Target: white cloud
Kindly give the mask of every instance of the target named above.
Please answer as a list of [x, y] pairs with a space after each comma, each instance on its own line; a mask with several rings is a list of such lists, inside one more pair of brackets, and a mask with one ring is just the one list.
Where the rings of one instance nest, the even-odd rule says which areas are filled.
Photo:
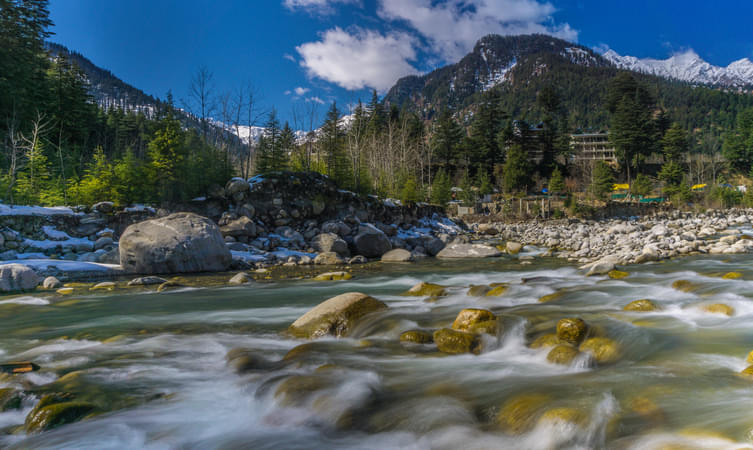
[[283, 58], [295, 63], [296, 61], [295, 57], [287, 53], [285, 53], [284, 55], [283, 53]]
[[419, 72], [408, 62], [416, 59], [415, 40], [411, 35], [401, 32], [383, 34], [369, 30], [356, 30], [353, 34], [337, 27], [323, 33], [320, 41], [305, 43], [295, 48], [303, 59], [300, 63], [307, 71], [309, 76], [323, 79], [334, 83], [344, 88], [353, 90], [369, 87], [383, 92], [390, 88], [400, 77]]
[[567, 24], [556, 26], [552, 24], [551, 16], [556, 10], [550, 3], [536, 0], [442, 0], [438, 2], [430, 0], [380, 0], [378, 15], [385, 20], [404, 21], [428, 40], [433, 51], [447, 61], [456, 61], [469, 52], [480, 38], [488, 34], [512, 35], [538, 33], [547, 34], [570, 40], [577, 40], [578, 33]]
[[295, 94], [298, 96], [302, 96], [309, 92], [311, 90], [308, 88], [300, 87], [296, 87], [294, 90]]
[[292, 11], [299, 10], [305, 10], [310, 12], [314, 12], [322, 14], [327, 14], [333, 12], [333, 8], [332, 5], [337, 3], [346, 4], [360, 4], [360, 0], [284, 0], [283, 5]]
[[317, 96], [313, 96], [306, 99], [305, 101], [310, 102], [314, 102], [320, 104], [325, 104], [326, 102]]

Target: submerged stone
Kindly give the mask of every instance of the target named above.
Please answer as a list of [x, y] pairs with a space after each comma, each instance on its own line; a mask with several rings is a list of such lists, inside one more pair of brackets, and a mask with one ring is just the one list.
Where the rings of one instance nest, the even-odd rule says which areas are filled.
[[314, 281], [338, 281], [349, 280], [352, 278], [352, 274], [348, 272], [342, 271], [332, 272], [323, 273], [318, 275], [313, 278]]
[[691, 292], [697, 290], [699, 286], [697, 284], [687, 280], [677, 280], [672, 283], [672, 287], [677, 290], [684, 292]]
[[729, 272], [722, 276], [723, 279], [732, 280], [738, 279], [742, 277], [742, 274], [739, 272]]
[[542, 414], [538, 422], [538, 423], [551, 422], [563, 422], [577, 425], [581, 425], [585, 423], [587, 419], [587, 415], [577, 409], [569, 407], [560, 407], [548, 410]]
[[490, 286], [491, 290], [486, 293], [485, 296], [490, 297], [495, 297], [502, 296], [508, 289], [508, 285], [506, 284], [501, 283], [497, 284], [494, 284]]
[[550, 396], [543, 394], [520, 394], [510, 399], [502, 405], [497, 417], [497, 422], [502, 429], [507, 432], [513, 434], [520, 434], [529, 430], [534, 425], [536, 420], [548, 402], [552, 400]]
[[642, 312], [655, 311], [659, 309], [657, 305], [650, 300], [646, 299], [640, 299], [631, 302], [622, 309], [628, 311], [638, 311]]
[[73, 293], [74, 292], [74, 288], [72, 287], [62, 287], [64, 288], [57, 289], [56, 292], [57, 294], [64, 295], [69, 295]]
[[467, 293], [468, 296], [477, 297], [481, 297], [486, 295], [492, 289], [490, 286], [484, 285], [471, 285]]
[[101, 290], [112, 291], [115, 289], [116, 285], [114, 282], [101, 282], [91, 287], [90, 290], [93, 291]]
[[444, 353], [453, 354], [459, 354], [468, 353], [479, 354], [481, 350], [480, 342], [478, 336], [474, 334], [447, 328], [443, 328], [434, 332], [433, 339], [440, 351]]
[[548, 333], [550, 334], [545, 334], [538, 337], [528, 346], [531, 348], [536, 349], [546, 347], [552, 347], [560, 344], [560, 340], [558, 339], [556, 334], [552, 333]]
[[623, 279], [629, 276], [629, 273], [624, 271], [616, 270], [617, 269], [609, 271], [607, 275], [612, 279]]
[[445, 287], [437, 284], [422, 282], [420, 282], [401, 295], [410, 296], [423, 296], [440, 297], [446, 295]]
[[619, 344], [613, 340], [605, 337], [594, 337], [585, 340], [580, 346], [580, 350], [591, 354], [596, 362], [602, 364], [612, 363], [618, 360], [620, 356], [620, 349]]
[[735, 312], [734, 308], [728, 305], [720, 303], [714, 303], [716, 304], [711, 304], [703, 306], [703, 310], [706, 312], [716, 314], [722, 314], [728, 316], [732, 316]]
[[562, 297], [565, 293], [564, 291], [558, 291], [551, 294], [543, 295], [545, 296], [540, 297], [538, 301], [542, 303], [546, 303], [557, 300]]
[[282, 406], [287, 406], [300, 405], [305, 399], [309, 395], [313, 392], [328, 387], [330, 384], [325, 377], [318, 375], [294, 375], [287, 378], [280, 383], [275, 391], [274, 396]]
[[95, 410], [96, 406], [90, 403], [69, 401], [68, 402], [56, 403], [43, 406], [37, 406], [28, 415], [25, 422], [25, 432], [32, 433], [44, 431], [63, 425], [75, 422], [80, 420]]
[[552, 363], [564, 365], [568, 365], [579, 355], [579, 351], [572, 346], [563, 344], [559, 344], [550, 350], [547, 356], [547, 360]]
[[588, 329], [587, 324], [581, 318], [565, 318], [558, 321], [556, 328], [558, 338], [562, 341], [576, 345], [580, 343], [586, 336]]
[[309, 338], [316, 338], [328, 335], [339, 337], [347, 336], [362, 318], [367, 315], [387, 308], [386, 303], [362, 293], [352, 292], [333, 297], [321, 303], [296, 320], [288, 329], [289, 333], [296, 337]]
[[432, 343], [434, 341], [432, 333], [428, 331], [422, 330], [408, 330], [410, 331], [403, 332], [400, 336], [400, 342], [408, 342], [422, 344]]
[[0, 388], [0, 412], [4, 412], [4, 411], [20, 409], [22, 405], [22, 399], [21, 391], [11, 388]]

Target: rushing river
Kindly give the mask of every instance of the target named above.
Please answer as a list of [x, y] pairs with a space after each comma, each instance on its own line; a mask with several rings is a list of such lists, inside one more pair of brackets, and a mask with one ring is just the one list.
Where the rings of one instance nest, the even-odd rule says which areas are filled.
[[[99, 415], [40, 434], [27, 435], [18, 430], [36, 400], [30, 393], [20, 410], [0, 412], [0, 448], [169, 449], [245, 448], [262, 449], [366, 448], [458, 449], [645, 448], [751, 448], [753, 423], [753, 380], [739, 375], [753, 346], [753, 271], [751, 255], [724, 257], [694, 257], [628, 268], [629, 278], [586, 277], [572, 265], [552, 258], [538, 258], [529, 266], [511, 258], [455, 263], [432, 261], [411, 265], [395, 265], [342, 282], [286, 281], [248, 284], [240, 287], [186, 288], [161, 293], [125, 290], [77, 297], [21, 296], [0, 298], [0, 361], [32, 360], [43, 368], [36, 373], [0, 378], [0, 386], [22, 386], [28, 392], [69, 392], [100, 407]], [[297, 358], [280, 363], [287, 352], [305, 341], [285, 337], [279, 333], [313, 306], [330, 297], [349, 291], [363, 292], [385, 301], [390, 309], [367, 319], [351, 338], [318, 340]], [[502, 330], [496, 338], [485, 336], [481, 355], [442, 355], [433, 345], [399, 344], [400, 332], [415, 328], [433, 329], [449, 326], [459, 311], [468, 307], [490, 309], [503, 320]], [[548, 349], [527, 347], [540, 334], [553, 332], [559, 318], [578, 317], [620, 344], [620, 357], [616, 363], [598, 365], [581, 356], [566, 366], [547, 362]], [[538, 420], [516, 433], [501, 429], [497, 417], [504, 403], [521, 394], [535, 394], [544, 400], [543, 408], [572, 408], [582, 413], [581, 420]], [[240, 347], [269, 362], [264, 368], [239, 374], [226, 364], [227, 351]], [[434, 302], [399, 295], [421, 280], [449, 286], [449, 295]], [[469, 285], [509, 282], [509, 290], [501, 297], [469, 297]], [[655, 312], [629, 312], [621, 310], [629, 301], [650, 298], [662, 308]], [[295, 374], [316, 382], [280, 394], [279, 386]], [[735, 309], [732, 316], [704, 311], [704, 304], [723, 303]], [[672, 288], [672, 282], [683, 279], [695, 283], [689, 293]], [[541, 303], [539, 297], [557, 292], [563, 294], [553, 302]], [[743, 273], [738, 280], [721, 279], [722, 274], [733, 271]]]

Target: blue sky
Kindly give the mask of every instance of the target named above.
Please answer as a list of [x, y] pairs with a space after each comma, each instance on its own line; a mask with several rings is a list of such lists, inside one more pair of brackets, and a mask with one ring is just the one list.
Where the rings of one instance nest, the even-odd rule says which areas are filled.
[[[50, 7], [55, 35], [51, 39], [77, 51], [129, 83], [162, 99], [170, 89], [178, 102], [186, 97], [191, 76], [203, 64], [213, 73], [215, 92], [230, 92], [249, 84], [254, 86], [260, 106], [277, 109], [280, 117], [293, 123], [302, 112], [315, 107], [321, 119], [333, 99], [345, 109], [360, 98], [368, 102], [372, 88], [384, 93], [400, 76], [427, 71], [456, 61], [471, 49], [477, 39], [488, 33], [513, 34], [536, 32], [547, 33], [592, 47], [611, 48], [623, 55], [663, 58], [692, 49], [712, 64], [723, 65], [744, 57], [753, 58], [753, 1], [737, 0], [720, 2], [666, 0], [662, 1], [528, 0], [98, 0], [51, 0]], [[298, 119], [299, 128], [307, 127]]]

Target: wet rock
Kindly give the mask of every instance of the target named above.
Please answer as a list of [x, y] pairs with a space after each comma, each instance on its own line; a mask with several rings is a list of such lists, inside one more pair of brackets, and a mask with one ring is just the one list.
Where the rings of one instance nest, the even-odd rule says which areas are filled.
[[415, 259], [411, 252], [404, 249], [393, 249], [384, 254], [381, 259], [382, 262], [411, 262]]
[[565, 293], [564, 291], [558, 291], [551, 294], [548, 294], [541, 297], [538, 301], [542, 303], [546, 303], [557, 300], [562, 297]]
[[311, 393], [331, 386], [331, 382], [324, 376], [318, 375], [294, 375], [287, 378], [280, 383], [275, 391], [274, 396], [279, 403], [284, 406], [290, 406], [301, 405]]
[[612, 279], [623, 279], [629, 276], [629, 273], [624, 271], [617, 270], [615, 269], [616, 270], [611, 270], [607, 275]]
[[513, 434], [521, 434], [531, 429], [547, 404], [553, 399], [549, 396], [544, 394], [521, 394], [510, 399], [503, 404], [497, 416], [497, 422], [502, 429], [507, 432]]
[[334, 265], [343, 264], [344, 260], [335, 252], [325, 252], [323, 253], [319, 253], [314, 260], [314, 264], [321, 265]]
[[480, 354], [481, 350], [481, 345], [478, 336], [474, 334], [447, 328], [443, 328], [434, 332], [433, 339], [437, 346], [441, 352], [451, 354], [462, 354], [467, 353]]
[[589, 276], [605, 275], [614, 270], [616, 262], [614, 257], [610, 255], [599, 260], [594, 263], [581, 267], [582, 268], [588, 269], [586, 275]]
[[144, 277], [140, 277], [133, 279], [126, 284], [129, 286], [145, 286], [150, 285], [161, 284], [167, 282], [167, 280], [159, 277], [153, 276], [148, 276]]
[[535, 349], [547, 347], [553, 347], [561, 343], [557, 335], [553, 333], [548, 333], [550, 334], [545, 334], [538, 337], [529, 345], [529, 347]]
[[54, 276], [50, 276], [46, 278], [45, 278], [43, 282], [42, 283], [43, 288], [46, 289], [57, 289], [63, 286], [63, 283], [55, 277]]
[[114, 211], [114, 203], [109, 201], [101, 201], [103, 202], [95, 203], [92, 207], [93, 209], [101, 213], [108, 214]]
[[550, 351], [547, 355], [547, 360], [552, 363], [564, 365], [568, 365], [579, 355], [579, 351], [572, 346], [563, 344], [559, 344], [550, 350]]
[[318, 275], [313, 278], [314, 281], [338, 281], [349, 280], [353, 277], [351, 273], [342, 271], [332, 272], [323, 273]]
[[252, 350], [243, 348], [232, 348], [226, 355], [226, 359], [228, 366], [238, 373], [245, 373], [253, 371], [266, 369], [270, 367], [271, 363], [256, 352]]
[[27, 433], [35, 433], [49, 430], [59, 426], [79, 421], [89, 414], [96, 410], [96, 406], [90, 403], [69, 401], [67, 402], [55, 403], [40, 407], [39, 404], [30, 412], [25, 421], [25, 429]]
[[248, 274], [244, 272], [240, 272], [232, 277], [229, 281], [229, 284], [239, 285], [247, 283], [251, 281], [252, 279]]
[[433, 342], [433, 333], [423, 330], [409, 330], [402, 333], [399, 338], [400, 342], [407, 342], [421, 344], [427, 344]]
[[348, 260], [348, 264], [364, 264], [368, 263], [368, 259], [362, 255], [358, 255], [353, 257]]
[[699, 285], [690, 281], [686, 280], [677, 280], [672, 283], [672, 287], [677, 290], [684, 292], [690, 292], [694, 291], [698, 289]]
[[640, 299], [631, 302], [624, 307], [623, 310], [628, 311], [635, 311], [644, 312], [655, 311], [659, 309], [655, 303], [650, 300], [646, 299]]
[[375, 258], [380, 257], [392, 249], [392, 245], [388, 237], [380, 230], [371, 226], [361, 225], [359, 228], [359, 232], [354, 239], [354, 246], [358, 253], [368, 258]]
[[742, 276], [742, 274], [738, 272], [729, 272], [722, 276], [723, 279], [731, 280], [740, 279]]
[[508, 241], [506, 244], [505, 248], [507, 253], [511, 255], [516, 255], [522, 250], [523, 246], [521, 243], [516, 242], [512, 241]]
[[337, 234], [331, 233], [321, 233], [314, 237], [311, 242], [311, 246], [319, 253], [334, 252], [343, 257], [350, 257], [350, 252], [347, 243], [343, 240], [339, 238]]
[[733, 316], [735, 312], [734, 308], [728, 305], [720, 303], [716, 303], [714, 304], [704, 305], [702, 309], [706, 312], [714, 314], [722, 314], [728, 316]]
[[296, 337], [309, 338], [316, 338], [328, 335], [339, 337], [347, 336], [364, 316], [387, 308], [386, 304], [365, 294], [353, 292], [340, 295], [329, 299], [321, 303], [295, 321], [288, 329], [289, 333]]
[[507, 291], [509, 287], [506, 283], [495, 283], [490, 285], [491, 289], [484, 295], [487, 297], [498, 297], [504, 295]]
[[223, 271], [228, 269], [232, 261], [232, 257], [225, 244], [219, 229], [211, 220], [191, 213], [176, 213], [165, 217], [142, 222], [129, 226], [122, 235], [120, 241], [120, 260], [122, 268], [131, 272], [148, 274]]
[[0, 266], [0, 292], [8, 292], [27, 291], [36, 289], [40, 281], [35, 271], [27, 266], [20, 264], [4, 264]]
[[604, 337], [594, 337], [586, 339], [579, 347], [581, 351], [590, 353], [596, 362], [602, 364], [606, 364], [614, 362], [618, 360], [621, 352], [620, 347], [614, 340]]
[[231, 221], [221, 227], [220, 230], [223, 236], [228, 236], [236, 238], [240, 237], [253, 238], [257, 237], [257, 228], [254, 222], [246, 216], [242, 216], [237, 219]]
[[586, 336], [588, 328], [585, 322], [579, 318], [565, 318], [558, 321], [556, 328], [557, 336], [561, 341], [575, 345], [579, 344]]
[[446, 295], [445, 287], [437, 284], [421, 282], [412, 287], [407, 291], [401, 294], [407, 296], [423, 296], [440, 297]]
[[475, 332], [475, 328], [482, 324], [489, 325], [485, 322], [495, 322], [494, 327], [496, 331], [496, 325], [497, 317], [490, 311], [482, 309], [468, 308], [462, 310], [456, 317], [452, 325], [452, 329], [460, 331]]
[[74, 292], [74, 288], [70, 287], [62, 287], [64, 288], [57, 289], [56, 292], [57, 294], [64, 295], [69, 295], [73, 293]]
[[498, 257], [502, 253], [497, 249], [488, 245], [478, 244], [455, 243], [455, 242], [448, 245], [436, 255], [437, 258], [442, 259], [478, 258]]
[[103, 282], [96, 284], [89, 289], [92, 291], [100, 291], [98, 290], [112, 291], [115, 289], [116, 285], [114, 282]]
[[467, 292], [467, 296], [477, 297], [481, 297], [486, 296], [487, 293], [493, 289], [487, 285], [472, 285]]
[[183, 284], [180, 283], [176, 281], [170, 280], [159, 285], [157, 289], [157, 292], [162, 292], [172, 288], [183, 287]]
[[540, 424], [548, 422], [561, 422], [579, 425], [584, 424], [587, 420], [587, 415], [578, 409], [566, 407], [561, 407], [559, 408], [555, 408], [548, 410], [542, 414], [538, 422]]
[[23, 397], [21, 391], [17, 390], [13, 388], [0, 388], [0, 412], [21, 409], [23, 401]]

